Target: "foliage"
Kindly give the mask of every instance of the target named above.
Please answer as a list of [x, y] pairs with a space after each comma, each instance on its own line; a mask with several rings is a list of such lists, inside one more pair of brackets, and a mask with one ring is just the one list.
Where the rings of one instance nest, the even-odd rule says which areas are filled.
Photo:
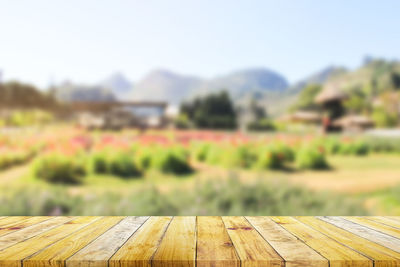
[[137, 177], [141, 176], [141, 172], [138, 167], [134, 160], [134, 156], [130, 153], [126, 152], [118, 152], [113, 155], [111, 155], [109, 162], [109, 172], [114, 175], [124, 178], [128, 178]]
[[151, 165], [156, 169], [164, 173], [178, 174], [182, 174], [191, 173], [192, 169], [189, 163], [189, 155], [186, 150], [180, 147], [175, 147], [173, 148], [165, 149], [161, 148], [157, 149], [157, 152], [153, 156]]
[[146, 186], [137, 190], [124, 195], [117, 193], [100, 193], [88, 196], [84, 195], [71, 195], [67, 189], [55, 188], [51, 190], [38, 188], [27, 188], [4, 190], [4, 194], [0, 195], [0, 215], [51, 215], [59, 212], [63, 215], [189, 215], [284, 215], [294, 214], [299, 215], [366, 215], [367, 213], [360, 201], [354, 200], [342, 195], [322, 193], [316, 193], [301, 187], [289, 185], [284, 182], [276, 183], [259, 180], [253, 183], [241, 183], [238, 178], [233, 177], [226, 181], [211, 179], [207, 182], [201, 182], [195, 186], [196, 190], [178, 189], [164, 193], [153, 187]]
[[372, 118], [374, 122], [377, 127], [393, 127], [397, 125], [398, 121], [398, 117], [396, 113], [389, 112], [387, 111], [382, 107], [377, 107], [373, 110], [372, 117]]
[[266, 147], [262, 147], [259, 151], [257, 155], [257, 160], [255, 164], [256, 167], [264, 169], [278, 169], [282, 168], [285, 160], [285, 156], [283, 152], [278, 149], [274, 146], [268, 146]]
[[266, 118], [257, 120], [251, 122], [247, 125], [247, 129], [250, 131], [271, 131], [275, 130], [275, 126], [272, 121]]
[[198, 128], [219, 129], [236, 129], [236, 115], [234, 109], [233, 104], [227, 92], [221, 92], [207, 95], [203, 97], [199, 97], [190, 102], [183, 103], [180, 108], [180, 113], [186, 115], [191, 122], [193, 122], [194, 126]]
[[47, 110], [51, 110], [56, 109], [58, 105], [54, 98], [49, 94], [44, 93], [39, 90], [32, 85], [15, 82], [9, 82], [5, 83], [0, 83], [0, 106], [3, 107], [15, 109], [21, 108], [26, 109], [38, 108]]
[[296, 163], [298, 168], [303, 169], [327, 169], [329, 166], [326, 160], [326, 158], [322, 147], [306, 146], [308, 147], [302, 147], [298, 152], [296, 156]]
[[309, 84], [303, 89], [302, 90], [300, 94], [296, 103], [290, 108], [292, 111], [297, 110], [303, 109], [304, 110], [313, 110], [318, 109], [318, 105], [316, 104], [314, 100], [318, 93], [322, 90], [322, 86], [318, 84]]
[[17, 150], [13, 151], [1, 151], [0, 154], [0, 170], [2, 170], [18, 165], [26, 163], [34, 157], [36, 153], [36, 149], [33, 148], [26, 151]]
[[33, 172], [36, 177], [43, 180], [51, 183], [72, 184], [78, 184], [82, 183], [85, 176], [87, 172], [86, 164], [83, 158], [78, 156], [73, 157], [69, 157], [64, 155], [58, 154], [47, 154], [43, 155], [36, 159], [33, 165]]

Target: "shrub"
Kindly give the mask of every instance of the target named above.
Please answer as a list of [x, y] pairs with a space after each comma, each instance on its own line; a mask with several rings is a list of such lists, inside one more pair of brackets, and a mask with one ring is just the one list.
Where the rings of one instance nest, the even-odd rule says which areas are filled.
[[189, 163], [188, 153], [183, 149], [179, 147], [172, 148], [159, 148], [153, 157], [152, 162], [152, 166], [158, 170], [164, 173], [180, 174], [184, 174], [188, 173], [192, 171], [192, 169]]
[[296, 157], [296, 161], [297, 165], [300, 169], [324, 169], [328, 168], [328, 164], [325, 157], [324, 153], [321, 148], [322, 147], [304, 147], [299, 150], [299, 151]]
[[282, 143], [278, 145], [276, 149], [279, 154], [283, 155], [285, 163], [286, 162], [293, 162], [295, 159], [295, 154], [292, 148], [287, 145], [283, 143]]
[[213, 144], [215, 145], [211, 145], [208, 150], [206, 156], [206, 162], [209, 164], [214, 165], [218, 164], [222, 161], [224, 154], [223, 152], [224, 148], [220, 145], [219, 145]]
[[91, 159], [92, 163], [92, 171], [98, 174], [104, 174], [109, 173], [110, 166], [110, 160], [108, 154], [104, 151], [100, 152], [97, 152], [93, 154]]
[[192, 152], [193, 150], [193, 155], [195, 160], [202, 162], [206, 161], [208, 152], [209, 152], [211, 144], [209, 143], [203, 142], [205, 143], [196, 143], [192, 144], [191, 149]]
[[249, 168], [256, 160], [256, 156], [254, 152], [254, 148], [253, 148], [248, 145], [241, 145], [236, 147], [232, 147], [224, 149], [224, 155], [222, 158], [223, 164], [227, 167], [234, 167]]
[[261, 119], [251, 122], [247, 125], [247, 129], [250, 131], [271, 131], [275, 130], [275, 127], [273, 123], [269, 119], [263, 118], [265, 119]]
[[33, 170], [36, 177], [43, 180], [51, 183], [74, 184], [78, 184], [82, 183], [85, 176], [87, 172], [85, 162], [82, 157], [69, 157], [58, 154], [48, 154], [42, 156], [35, 161], [33, 165]]
[[136, 162], [139, 168], [143, 171], [147, 170], [151, 167], [152, 161], [153, 156], [154, 158], [154, 151], [155, 147], [142, 147], [136, 151], [135, 156]]
[[261, 148], [257, 155], [257, 159], [255, 163], [255, 166], [259, 168], [266, 169], [278, 169], [283, 167], [283, 163], [285, 159], [285, 155], [277, 150], [275, 147], [269, 146], [270, 147]]
[[134, 159], [133, 155], [130, 153], [123, 152], [119, 152], [110, 157], [109, 170], [111, 174], [124, 178], [137, 177], [141, 175], [141, 172], [135, 162]]

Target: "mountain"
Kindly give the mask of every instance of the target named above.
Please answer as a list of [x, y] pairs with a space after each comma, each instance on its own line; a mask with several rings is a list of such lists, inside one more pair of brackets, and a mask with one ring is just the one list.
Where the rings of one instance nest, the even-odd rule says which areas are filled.
[[114, 95], [118, 100], [127, 100], [130, 96], [133, 87], [133, 83], [126, 78], [122, 73], [118, 72], [113, 74], [104, 80], [99, 83], [99, 86], [102, 87], [109, 89]]
[[159, 69], [151, 72], [148, 74], [134, 86], [131, 96], [132, 99], [141, 100], [166, 101], [170, 103], [177, 104], [187, 97], [192, 94], [195, 89], [201, 84], [202, 80], [196, 77], [192, 76], [187, 76], [174, 73], [170, 71], [166, 70]]
[[321, 70], [298, 82], [292, 86], [290, 87], [290, 91], [294, 92], [298, 92], [308, 85], [313, 84], [322, 84], [332, 77], [341, 75], [347, 72], [347, 70], [342, 67], [330, 66]]
[[289, 85], [286, 79], [282, 75], [270, 70], [262, 68], [254, 68], [234, 72], [229, 74], [212, 79], [203, 83], [197, 90], [200, 93], [207, 93], [209, 92], [223, 89], [228, 91], [233, 99], [240, 99], [249, 95], [257, 95], [265, 93], [280, 93], [286, 90]]
[[278, 116], [286, 112], [298, 99], [300, 93], [307, 85], [314, 84], [322, 84], [332, 77], [339, 75], [341, 75], [347, 71], [341, 67], [330, 66], [321, 70], [298, 82], [291, 86], [285, 91], [278, 94], [268, 94], [263, 96], [259, 101], [262, 105], [267, 107], [268, 115], [274, 116]]
[[113, 93], [108, 89], [102, 86], [96, 86], [80, 85], [74, 84], [70, 82], [66, 82], [62, 84], [51, 89], [55, 95], [56, 99], [64, 102], [79, 101], [114, 101], [115, 97]]

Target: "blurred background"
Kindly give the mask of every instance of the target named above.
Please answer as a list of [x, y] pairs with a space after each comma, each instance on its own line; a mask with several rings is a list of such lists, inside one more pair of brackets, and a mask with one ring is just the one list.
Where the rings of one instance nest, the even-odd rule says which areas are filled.
[[305, 215], [400, 215], [400, 40], [396, 34], [400, 26], [399, 1], [226, 1], [159, 1], [63, 1], [38, 0], [34, 1], [1, 1], [0, 33], [0, 215]]

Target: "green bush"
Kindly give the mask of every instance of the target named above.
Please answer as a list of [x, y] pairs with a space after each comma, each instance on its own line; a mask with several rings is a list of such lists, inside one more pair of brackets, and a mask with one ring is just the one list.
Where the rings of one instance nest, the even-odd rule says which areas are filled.
[[14, 166], [23, 164], [27, 162], [36, 155], [36, 151], [32, 149], [26, 152], [19, 151], [9, 152], [0, 155], [0, 170], [3, 170]]
[[272, 121], [268, 119], [264, 118], [259, 120], [251, 122], [247, 125], [247, 129], [250, 131], [271, 131], [275, 130], [275, 127]]
[[109, 173], [110, 169], [110, 160], [107, 152], [103, 151], [99, 152], [95, 152], [94, 155], [93, 153], [91, 158], [92, 168], [93, 172], [99, 174], [104, 174]]
[[35, 161], [33, 165], [33, 170], [34, 174], [37, 178], [51, 183], [72, 184], [81, 184], [87, 172], [86, 167], [85, 161], [82, 157], [78, 156], [77, 157], [65, 156], [58, 154], [48, 154], [42, 156]]
[[276, 147], [268, 146], [269, 147], [261, 148], [260, 150], [257, 154], [257, 160], [255, 161], [255, 165], [257, 168], [268, 169], [278, 169], [282, 168], [285, 160], [285, 156], [282, 152], [278, 151]]
[[138, 177], [142, 174], [137, 165], [135, 162], [134, 157], [131, 153], [123, 152], [119, 152], [114, 155], [110, 156], [109, 167], [109, 172], [114, 175], [124, 178]]
[[224, 156], [222, 158], [223, 164], [225, 167], [229, 167], [231, 168], [233, 167], [248, 168], [252, 166], [256, 160], [256, 154], [253, 147], [252, 147], [248, 145], [241, 145], [239, 146], [233, 146], [225, 148], [223, 152], [224, 152]]
[[151, 167], [152, 161], [153, 156], [154, 158], [154, 153], [155, 147], [151, 146], [152, 147], [143, 147], [137, 150], [135, 154], [135, 156], [136, 162], [139, 168], [143, 171], [147, 170]]
[[203, 142], [201, 143], [194, 143], [191, 145], [191, 149], [194, 159], [200, 162], [202, 162], [206, 161], [208, 152], [209, 152], [210, 148], [212, 145], [211, 143]]
[[156, 169], [164, 173], [178, 174], [182, 174], [191, 173], [192, 169], [189, 163], [189, 159], [187, 151], [179, 147], [174, 147], [172, 148], [159, 148], [156, 153], [154, 153], [151, 165]]
[[312, 147], [309, 146], [301, 148], [296, 156], [296, 163], [298, 168], [303, 169], [327, 169], [329, 166], [327, 162], [323, 151], [321, 151], [321, 147]]

